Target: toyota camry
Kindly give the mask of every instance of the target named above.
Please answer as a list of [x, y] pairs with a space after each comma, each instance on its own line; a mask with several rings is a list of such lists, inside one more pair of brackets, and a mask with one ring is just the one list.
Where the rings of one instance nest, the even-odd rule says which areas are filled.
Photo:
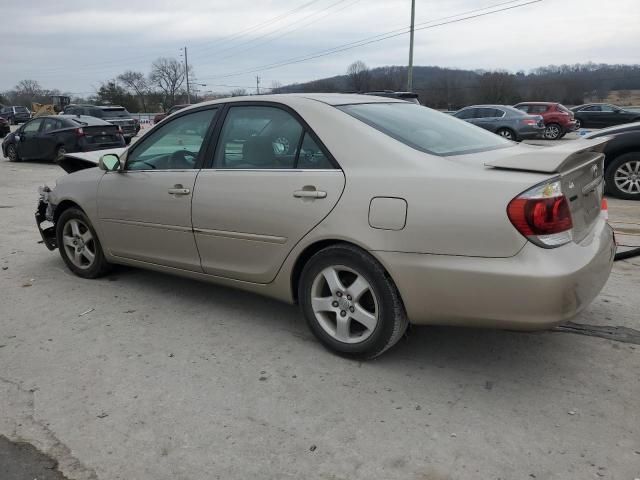
[[340, 94], [294, 94], [224, 99], [184, 108], [153, 128], [131, 147], [105, 152], [68, 154], [59, 164], [70, 174], [59, 179], [55, 187], [41, 187], [36, 220], [46, 246], [58, 250], [68, 268], [82, 279], [106, 275], [113, 263], [141, 267], [248, 290], [299, 305], [311, 330], [326, 347], [348, 357], [373, 358], [393, 346], [411, 323], [503, 328], [529, 330], [547, 328], [574, 317], [595, 298], [609, 277], [615, 249], [612, 231], [601, 214], [603, 150], [607, 137], [544, 148], [518, 144], [450, 116], [406, 101], [372, 96]]

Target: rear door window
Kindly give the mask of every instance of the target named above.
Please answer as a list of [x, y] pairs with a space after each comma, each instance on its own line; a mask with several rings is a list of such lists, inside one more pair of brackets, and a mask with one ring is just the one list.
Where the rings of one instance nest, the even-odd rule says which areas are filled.
[[224, 122], [218, 143], [214, 161], [215, 168], [224, 169], [294, 169], [303, 129], [299, 122], [289, 113], [282, 109], [268, 106], [233, 106], [229, 110]]
[[334, 167], [323, 151], [313, 139], [310, 134], [306, 132], [302, 143], [297, 164], [297, 169], [333, 169]]

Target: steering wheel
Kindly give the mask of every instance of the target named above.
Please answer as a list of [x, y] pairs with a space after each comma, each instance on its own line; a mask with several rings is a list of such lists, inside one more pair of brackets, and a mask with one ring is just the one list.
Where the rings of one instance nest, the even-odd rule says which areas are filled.
[[193, 152], [186, 150], [177, 150], [172, 153], [169, 159], [169, 169], [190, 169], [194, 168], [198, 154], [197, 152]]

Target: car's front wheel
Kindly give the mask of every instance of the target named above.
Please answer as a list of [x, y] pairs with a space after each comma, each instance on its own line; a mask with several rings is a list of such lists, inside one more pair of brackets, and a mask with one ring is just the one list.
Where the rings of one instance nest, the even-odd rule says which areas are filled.
[[619, 156], [610, 163], [605, 173], [606, 188], [609, 194], [622, 199], [633, 200], [640, 200], [640, 152], [631, 152]]
[[96, 233], [87, 216], [78, 208], [69, 208], [62, 213], [56, 223], [56, 237], [61, 256], [68, 268], [77, 275], [83, 278], [97, 278], [102, 276], [110, 270], [111, 266], [106, 260]]
[[309, 327], [324, 346], [333, 351], [348, 357], [367, 359], [374, 358], [393, 346], [402, 337], [409, 323], [397, 288], [378, 261], [359, 248], [346, 244], [338, 244], [324, 249], [315, 254], [307, 263], [302, 272], [298, 288], [298, 298]]
[[6, 155], [10, 162], [16, 162], [20, 160], [19, 156], [18, 155], [16, 146], [13, 144], [9, 144], [6, 149]]

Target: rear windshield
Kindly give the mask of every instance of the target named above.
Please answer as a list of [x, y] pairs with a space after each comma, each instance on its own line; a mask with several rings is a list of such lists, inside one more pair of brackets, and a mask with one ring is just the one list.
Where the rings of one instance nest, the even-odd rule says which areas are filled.
[[557, 107], [559, 110], [567, 113], [571, 113], [571, 112], [568, 108], [561, 104], [558, 104]]
[[108, 108], [104, 109], [100, 109], [102, 112], [101, 118], [130, 118], [130, 114], [126, 109], [122, 108]]
[[443, 156], [462, 154], [496, 149], [511, 146], [511, 142], [485, 130], [446, 114], [421, 106], [409, 103], [374, 103], [372, 104], [361, 104], [347, 105], [336, 107], [341, 110], [399, 141], [413, 148], [432, 154]]

